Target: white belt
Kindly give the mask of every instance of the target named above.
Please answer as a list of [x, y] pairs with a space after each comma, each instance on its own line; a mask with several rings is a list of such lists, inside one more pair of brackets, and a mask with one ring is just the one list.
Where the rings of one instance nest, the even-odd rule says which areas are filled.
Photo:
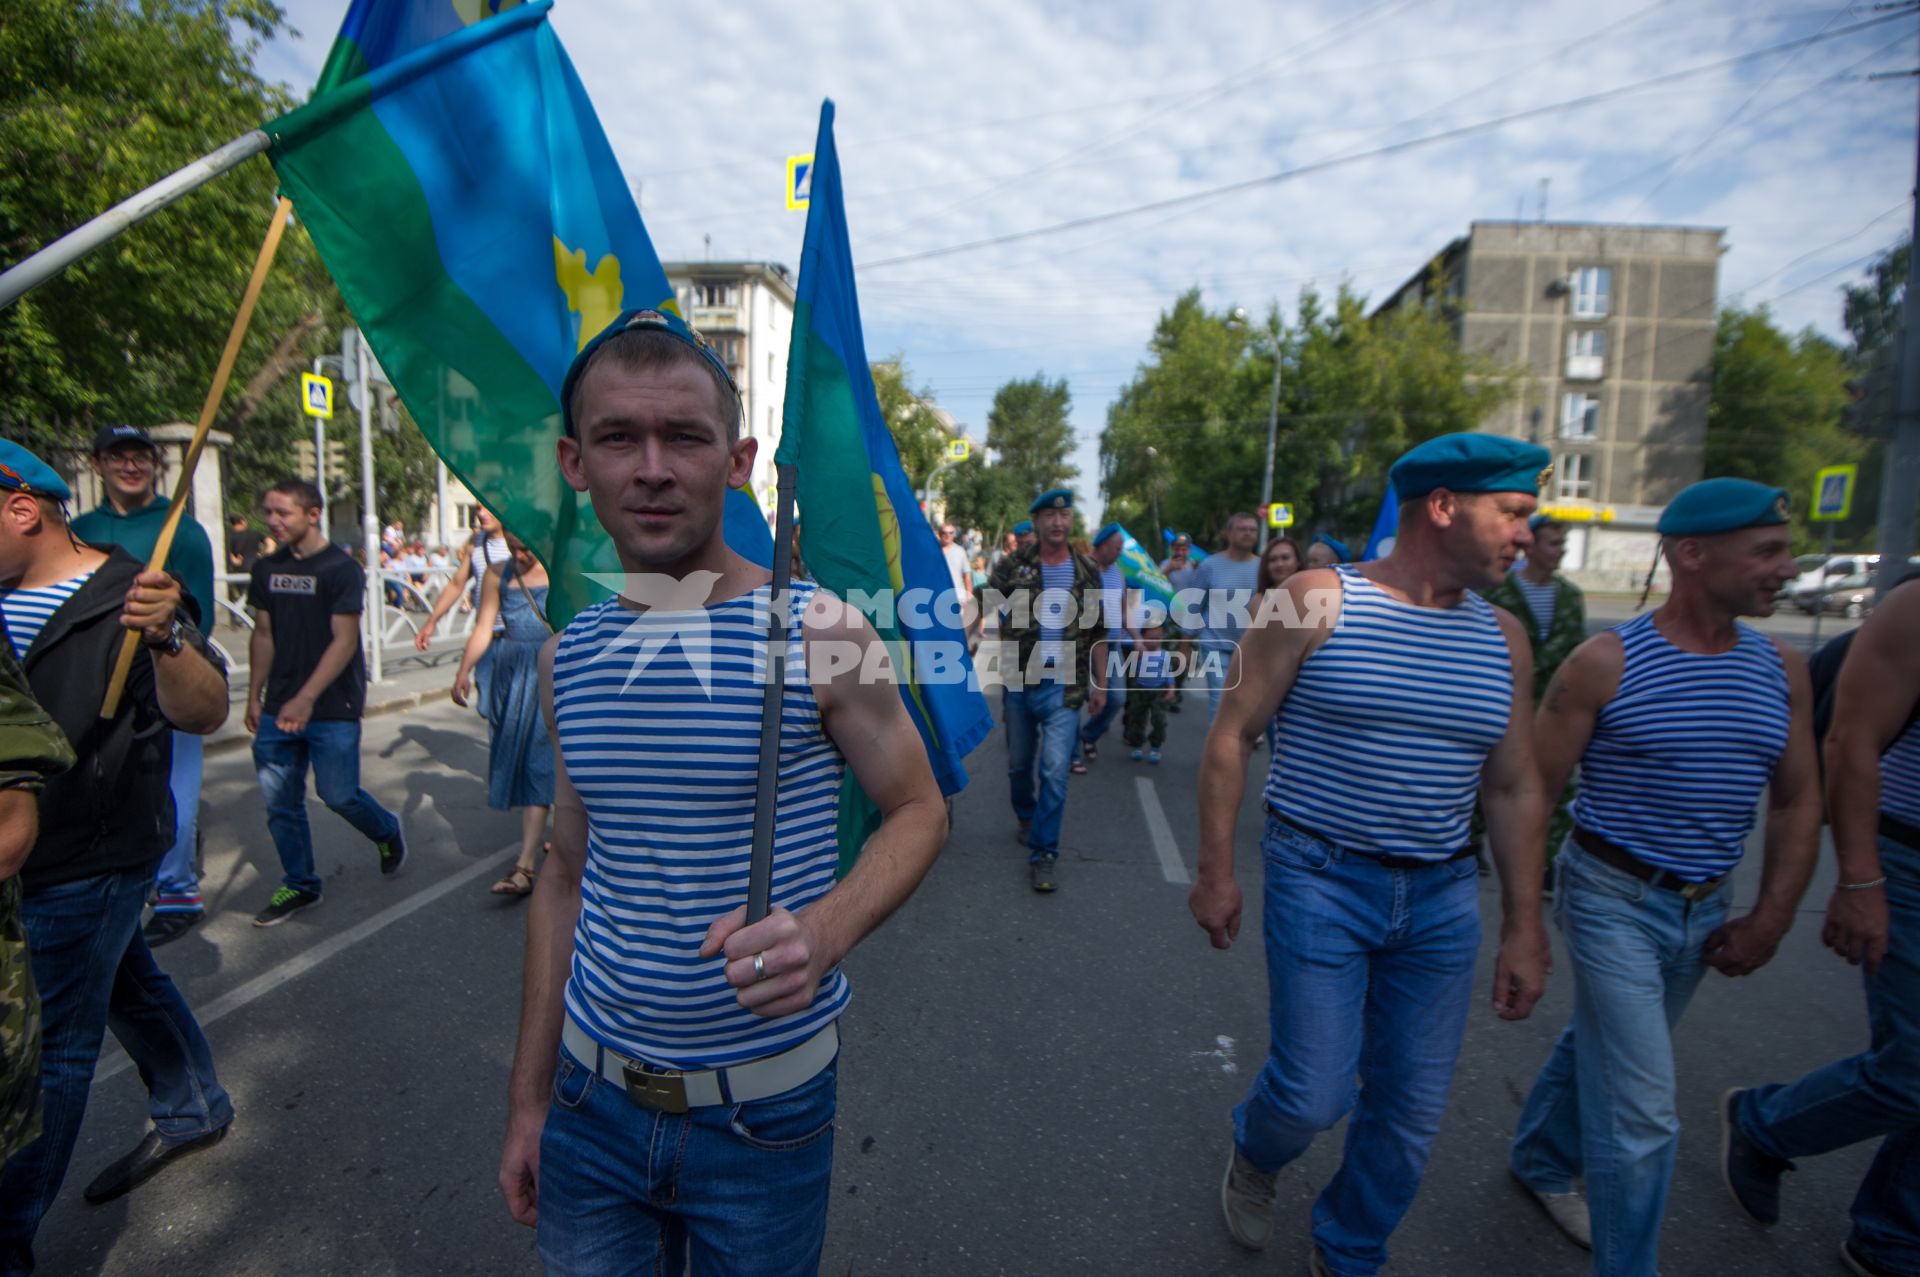
[[831, 1022], [806, 1040], [782, 1052], [722, 1069], [686, 1072], [664, 1069], [602, 1047], [568, 1014], [563, 1024], [562, 1045], [574, 1058], [606, 1080], [622, 1087], [637, 1105], [662, 1112], [683, 1113], [693, 1107], [746, 1103], [782, 1094], [812, 1079], [833, 1061], [838, 1051], [837, 1025]]

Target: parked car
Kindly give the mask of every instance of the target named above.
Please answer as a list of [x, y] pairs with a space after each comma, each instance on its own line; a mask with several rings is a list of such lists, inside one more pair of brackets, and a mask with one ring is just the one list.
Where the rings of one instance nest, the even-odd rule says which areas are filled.
[[1830, 612], [1839, 611], [1850, 617], [1864, 616], [1871, 607], [1872, 578], [1880, 559], [1880, 555], [1839, 554], [1802, 573], [1787, 587], [1786, 594], [1794, 605], [1809, 616], [1822, 609]]

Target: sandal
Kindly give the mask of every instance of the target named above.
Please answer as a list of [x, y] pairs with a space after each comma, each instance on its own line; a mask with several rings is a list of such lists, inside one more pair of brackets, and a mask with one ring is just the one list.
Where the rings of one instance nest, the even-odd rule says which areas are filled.
[[536, 872], [517, 865], [491, 887], [491, 893], [496, 895], [527, 896], [533, 891]]

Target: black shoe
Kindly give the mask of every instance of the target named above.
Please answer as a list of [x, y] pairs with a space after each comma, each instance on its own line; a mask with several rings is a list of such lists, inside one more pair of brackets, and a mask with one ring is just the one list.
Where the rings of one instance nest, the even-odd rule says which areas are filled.
[[1057, 856], [1047, 855], [1030, 862], [1030, 880], [1032, 888], [1035, 892], [1050, 893], [1057, 889]]
[[143, 938], [150, 948], [156, 948], [179, 938], [202, 920], [204, 914], [199, 911], [170, 911], [154, 914], [143, 929]]
[[255, 916], [252, 924], [258, 927], [272, 926], [282, 922], [295, 913], [318, 904], [322, 897], [317, 893], [310, 893], [282, 885], [275, 890], [268, 906]]
[[394, 834], [388, 839], [374, 843], [379, 855], [381, 874], [390, 877], [400, 872], [407, 858], [407, 850], [403, 825], [396, 816], [396, 828]]
[[1848, 1270], [1860, 1277], [1900, 1277], [1894, 1271], [1883, 1266], [1870, 1259], [1855, 1246], [1851, 1238], [1843, 1242], [1840, 1252], [1841, 1260]]
[[1781, 1175], [1794, 1168], [1791, 1163], [1767, 1154], [1746, 1137], [1737, 1124], [1734, 1115], [1741, 1088], [1725, 1091], [1720, 1102], [1721, 1130], [1721, 1167], [1723, 1180], [1740, 1210], [1759, 1226], [1770, 1227], [1779, 1221]]
[[100, 1204], [120, 1197], [150, 1179], [169, 1163], [194, 1152], [208, 1148], [223, 1139], [229, 1127], [223, 1126], [211, 1132], [178, 1144], [165, 1144], [157, 1131], [149, 1130], [132, 1151], [107, 1167], [84, 1189], [84, 1199], [91, 1204]]

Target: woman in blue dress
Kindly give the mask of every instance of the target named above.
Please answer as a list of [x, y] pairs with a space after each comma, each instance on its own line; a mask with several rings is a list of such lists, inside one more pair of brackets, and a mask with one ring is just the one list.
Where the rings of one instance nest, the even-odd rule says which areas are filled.
[[[550, 738], [540, 709], [537, 653], [552, 632], [544, 617], [549, 580], [545, 569], [523, 543], [508, 535], [509, 558], [487, 568], [482, 583], [479, 613], [464, 651], [451, 695], [456, 704], [467, 706], [473, 698], [473, 671], [484, 655], [492, 653], [491, 666], [478, 707], [490, 724], [488, 805], [496, 810], [521, 809], [522, 845], [515, 866], [490, 888], [497, 895], [523, 896], [531, 893], [555, 787], [555, 764]], [[495, 635], [496, 617], [503, 627]]]

